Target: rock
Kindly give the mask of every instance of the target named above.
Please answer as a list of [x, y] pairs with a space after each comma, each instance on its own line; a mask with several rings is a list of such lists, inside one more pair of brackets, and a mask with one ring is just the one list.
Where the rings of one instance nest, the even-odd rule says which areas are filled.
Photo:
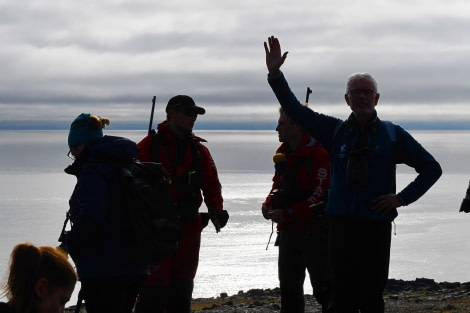
[[[423, 278], [417, 278], [413, 281], [408, 281], [392, 279], [389, 280], [384, 293], [384, 297], [386, 309], [385, 313], [418, 313], [441, 312], [470, 312], [470, 282], [463, 283], [453, 282], [446, 282], [436, 283], [433, 279]], [[271, 313], [280, 311], [280, 291], [278, 287], [273, 289], [252, 289], [245, 292], [240, 290], [236, 295], [229, 296], [226, 292], [222, 292], [218, 298], [200, 299], [193, 299], [193, 313]], [[321, 308], [312, 295], [305, 295], [306, 308], [305, 313], [321, 312]], [[64, 312], [70, 313], [74, 312], [74, 307], [69, 307]], [[84, 304], [80, 313], [86, 313]]]

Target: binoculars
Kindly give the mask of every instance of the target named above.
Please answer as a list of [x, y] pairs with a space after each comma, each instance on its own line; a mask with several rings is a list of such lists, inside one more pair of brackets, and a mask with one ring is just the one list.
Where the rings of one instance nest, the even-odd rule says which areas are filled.
[[346, 173], [346, 184], [351, 187], [355, 187], [364, 188], [368, 186], [368, 174], [369, 172], [368, 167], [369, 157], [368, 159], [369, 151], [369, 147], [363, 147], [353, 151], [349, 152]]

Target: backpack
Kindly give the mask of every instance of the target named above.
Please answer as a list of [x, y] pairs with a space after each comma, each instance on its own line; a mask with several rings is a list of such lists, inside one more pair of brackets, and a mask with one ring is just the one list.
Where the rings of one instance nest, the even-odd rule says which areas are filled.
[[124, 191], [125, 207], [128, 223], [126, 232], [126, 236], [129, 242], [129, 257], [131, 261], [137, 264], [151, 264], [162, 260], [175, 252], [182, 234], [181, 226], [171, 198], [169, 187], [168, 174], [160, 163], [150, 162], [141, 162], [134, 160], [119, 166], [120, 179]]

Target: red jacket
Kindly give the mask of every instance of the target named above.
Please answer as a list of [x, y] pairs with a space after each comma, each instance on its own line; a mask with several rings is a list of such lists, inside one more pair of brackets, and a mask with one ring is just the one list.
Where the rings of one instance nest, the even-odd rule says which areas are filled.
[[[214, 162], [208, 149], [200, 142], [206, 142], [206, 140], [193, 135], [189, 139], [196, 143], [200, 154], [200, 163], [202, 175], [201, 187], [198, 194], [196, 206], [199, 208], [202, 203], [203, 199], [209, 210], [220, 211], [223, 209], [223, 200], [221, 192], [221, 185], [218, 177], [218, 173]], [[188, 140], [184, 148], [184, 161], [180, 165], [175, 164], [177, 144], [180, 142], [178, 138], [174, 136], [169, 127], [166, 120], [158, 125], [157, 130], [159, 134], [163, 135], [164, 139], [160, 147], [160, 152], [159, 161], [170, 174], [173, 179], [187, 174], [193, 159], [193, 150]], [[138, 157], [140, 161], [154, 161], [151, 148], [152, 136], [148, 135], [142, 141], [138, 143]], [[170, 188], [176, 206], [181, 199], [182, 190], [178, 190], [175, 184], [171, 184]]]
[[289, 154], [287, 152], [287, 146], [284, 142], [277, 150], [277, 153], [283, 153], [287, 155], [287, 162], [282, 172], [275, 171], [272, 188], [263, 205], [270, 207], [272, 204], [271, 194], [273, 190], [287, 187], [290, 190], [289, 195], [296, 194], [292, 197], [295, 198], [287, 207], [283, 208], [283, 215], [285, 222], [280, 223], [276, 226], [279, 230], [288, 231], [308, 227], [320, 227], [314, 223], [314, 215], [310, 205], [323, 201], [323, 197], [329, 187], [330, 181], [330, 170], [329, 157], [327, 151], [309, 135], [305, 134], [297, 150]]

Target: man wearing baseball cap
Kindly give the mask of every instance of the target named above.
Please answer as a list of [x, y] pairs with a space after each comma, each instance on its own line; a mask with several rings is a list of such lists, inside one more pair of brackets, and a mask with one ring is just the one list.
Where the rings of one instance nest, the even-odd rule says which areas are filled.
[[[161, 163], [171, 176], [170, 191], [182, 225], [183, 233], [176, 252], [171, 256], [156, 264], [151, 265], [151, 274], [137, 300], [136, 307], [136, 313], [158, 312], [175, 313], [190, 313], [194, 279], [198, 265], [201, 233], [210, 218], [217, 233], [227, 223], [228, 217], [227, 211], [223, 210], [223, 200], [221, 192], [221, 186], [215, 164], [207, 147], [202, 144], [205, 140], [193, 134], [193, 128], [198, 116], [205, 114], [205, 109], [196, 105], [193, 99], [186, 95], [177, 95], [170, 99], [166, 107], [167, 119], [158, 125], [156, 133], [154, 130], [138, 144], [138, 156], [140, 161], [152, 161]], [[203, 200], [208, 208], [208, 213], [198, 213]]]

